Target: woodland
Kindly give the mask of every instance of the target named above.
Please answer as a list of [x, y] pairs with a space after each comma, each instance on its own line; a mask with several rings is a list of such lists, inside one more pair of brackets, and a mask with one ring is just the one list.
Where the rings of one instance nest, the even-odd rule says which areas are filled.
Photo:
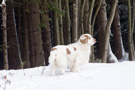
[[48, 66], [48, 58], [52, 47], [58, 45], [65, 45], [76, 42], [80, 36], [85, 33], [89, 33], [95, 38], [97, 42], [91, 50], [92, 50], [89, 61], [92, 63], [115, 63], [127, 60], [131, 61], [135, 60], [135, 49], [134, 51], [135, 43], [135, 22], [134, 24], [135, 18], [135, 0], [0, 0], [1, 4], [0, 5], [0, 46], [0, 69], [15, 69], [30, 68], [40, 66]]

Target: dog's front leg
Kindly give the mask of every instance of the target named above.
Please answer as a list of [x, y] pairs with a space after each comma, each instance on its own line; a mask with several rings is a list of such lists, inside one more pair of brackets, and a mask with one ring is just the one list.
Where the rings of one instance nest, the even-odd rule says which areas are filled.
[[66, 74], [65, 73], [65, 69], [63, 68], [60, 69], [62, 75]]
[[53, 68], [51, 68], [51, 75], [54, 76], [55, 76], [55, 72]]
[[80, 72], [80, 64], [78, 60], [76, 58], [76, 60], [73, 67], [72, 71], [75, 72]]

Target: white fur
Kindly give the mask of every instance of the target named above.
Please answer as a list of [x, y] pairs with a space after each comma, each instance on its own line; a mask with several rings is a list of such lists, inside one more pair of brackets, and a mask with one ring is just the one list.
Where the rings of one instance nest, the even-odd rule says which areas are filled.
[[[71, 71], [75, 72], [79, 72], [80, 70], [80, 65], [82, 65], [84, 63], [88, 63], [90, 54], [91, 53], [91, 49], [90, 49], [92, 45], [94, 45], [96, 41], [90, 34], [85, 34], [81, 35], [80, 39], [75, 43], [67, 45], [60, 45], [53, 47], [52, 51], [50, 53], [49, 60], [51, 72], [51, 75], [55, 75], [55, 71], [57, 67], [60, 70], [61, 74], [65, 74], [65, 70], [68, 66], [69, 67]], [[83, 42], [84, 41], [86, 42]]]

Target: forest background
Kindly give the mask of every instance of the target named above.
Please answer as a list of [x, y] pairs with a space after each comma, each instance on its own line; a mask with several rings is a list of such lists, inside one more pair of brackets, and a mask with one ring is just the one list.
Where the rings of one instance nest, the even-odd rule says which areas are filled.
[[125, 59], [125, 57], [128, 57], [127, 60], [133, 61], [135, 57], [135, 49], [134, 51], [135, 43], [135, 31], [134, 27], [135, 9], [135, 0], [0, 0], [0, 2], [7, 2], [1, 4], [0, 13], [0, 26], [1, 24], [0, 31], [0, 69], [14, 69], [27, 68], [39, 66], [48, 65], [48, 58], [52, 47], [60, 44], [65, 45], [76, 42], [80, 36], [84, 33], [88, 33], [92, 35], [92, 36], [96, 38], [97, 42], [92, 49], [92, 53], [90, 56], [90, 62], [116, 63]]

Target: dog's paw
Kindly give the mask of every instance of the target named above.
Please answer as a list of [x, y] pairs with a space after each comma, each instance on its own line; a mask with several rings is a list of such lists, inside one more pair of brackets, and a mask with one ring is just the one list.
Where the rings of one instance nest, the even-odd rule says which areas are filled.
[[73, 68], [72, 71], [75, 72], [80, 72], [80, 68]]
[[65, 70], [63, 69], [61, 69], [61, 74], [64, 75], [65, 74]]

